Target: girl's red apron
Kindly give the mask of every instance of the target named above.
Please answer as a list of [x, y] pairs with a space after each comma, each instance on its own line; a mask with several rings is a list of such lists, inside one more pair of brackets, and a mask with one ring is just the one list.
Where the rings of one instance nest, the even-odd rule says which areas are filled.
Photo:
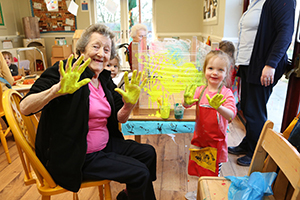
[[188, 169], [188, 174], [198, 176], [218, 176], [219, 170], [219, 163], [227, 161], [227, 153], [226, 132], [226, 128], [220, 123], [219, 114], [215, 109], [207, 105], [200, 105], [200, 100], [206, 87], [202, 91], [198, 102], [196, 108], [196, 122], [194, 134], [190, 144], [197, 146], [197, 150], [190, 150]]

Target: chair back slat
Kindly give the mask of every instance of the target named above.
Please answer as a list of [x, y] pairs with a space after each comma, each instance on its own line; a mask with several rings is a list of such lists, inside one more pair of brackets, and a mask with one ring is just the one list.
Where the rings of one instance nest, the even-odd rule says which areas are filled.
[[[287, 199], [287, 195], [292, 195], [294, 200], [296, 196], [300, 199], [299, 189], [300, 171], [300, 155], [296, 148], [292, 145], [285, 139], [281, 133], [278, 133], [272, 129], [274, 124], [268, 120], [265, 124], [261, 133], [261, 135], [256, 147], [256, 149], [249, 170], [249, 174], [255, 171], [268, 172], [274, 171], [278, 173], [277, 177], [273, 186], [274, 197], [278, 199], [282, 198]], [[267, 159], [264, 158], [268, 155]]]
[[[19, 154], [24, 170], [28, 177], [33, 177], [30, 173], [30, 165], [35, 173], [40, 184], [43, 185], [45, 181], [49, 186], [53, 188], [57, 186], [57, 185], [52, 178], [49, 173], [43, 165], [38, 158], [35, 153], [35, 139], [38, 122], [36, 115], [26, 116], [22, 115], [20, 112], [19, 104], [22, 98], [22, 96], [16, 91], [9, 89], [4, 92], [2, 100], [3, 101], [4, 109], [9, 125], [14, 136], [16, 142], [18, 146], [22, 151], [19, 151]], [[27, 161], [24, 156], [23, 151], [26, 155]]]

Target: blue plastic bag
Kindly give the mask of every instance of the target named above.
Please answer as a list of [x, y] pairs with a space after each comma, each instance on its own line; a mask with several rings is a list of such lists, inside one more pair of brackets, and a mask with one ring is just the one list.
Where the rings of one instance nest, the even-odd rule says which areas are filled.
[[227, 176], [224, 178], [231, 180], [231, 184], [229, 188], [228, 195], [228, 200], [259, 200], [263, 199], [263, 196], [268, 196], [273, 194], [271, 186], [277, 175], [275, 172], [262, 173], [260, 172], [254, 172], [249, 176], [239, 177], [231, 176]]

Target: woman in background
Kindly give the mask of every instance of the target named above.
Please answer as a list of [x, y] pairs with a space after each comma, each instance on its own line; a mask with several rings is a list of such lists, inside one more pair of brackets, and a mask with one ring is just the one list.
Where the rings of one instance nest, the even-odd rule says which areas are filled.
[[146, 25], [142, 24], [135, 24], [131, 29], [130, 35], [133, 40], [132, 41], [128, 47], [129, 55], [128, 61], [130, 65], [130, 69], [132, 70], [132, 42], [136, 42], [139, 43], [143, 40], [142, 39], [147, 37], [147, 34], [148, 30]]
[[239, 42], [237, 48], [237, 55], [236, 64], [240, 66], [238, 73], [241, 78], [241, 109], [246, 120], [246, 135], [237, 147], [228, 147], [228, 152], [237, 155], [245, 155], [237, 159], [238, 164], [244, 166], [249, 166], [251, 162], [253, 154], [263, 126], [267, 118], [267, 103], [274, 87], [282, 76], [288, 63], [287, 50], [291, 42], [294, 29], [294, 24], [296, 0], [255, 0], [249, 5], [248, 9], [243, 15], [240, 21], [239, 32]]

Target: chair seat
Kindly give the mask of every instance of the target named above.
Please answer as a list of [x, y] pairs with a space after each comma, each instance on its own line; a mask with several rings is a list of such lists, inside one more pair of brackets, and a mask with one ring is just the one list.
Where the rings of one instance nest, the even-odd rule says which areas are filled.
[[204, 177], [200, 177], [198, 181], [198, 188], [200, 188], [200, 190], [198, 190], [197, 199], [198, 200], [204, 200], [202, 199], [211, 200], [220, 200], [220, 199], [224, 200], [228, 199], [228, 192], [231, 182], [231, 181], [225, 178], [221, 177], [217, 177], [203, 176]]
[[[220, 200], [220, 199], [224, 200], [228, 200], [228, 192], [231, 182], [231, 181], [223, 177], [215, 177], [203, 176], [205, 177], [200, 177], [198, 181], [198, 188], [200, 188], [200, 189], [199, 191], [198, 189], [197, 200], [201, 200], [205, 199], [206, 200]], [[264, 200], [275, 200], [275, 199], [272, 195], [270, 196], [266, 196], [262, 199]]]
[[[43, 183], [46, 185], [40, 186], [42, 185], [38, 184], [38, 189], [40, 193], [41, 194], [46, 196], [50, 195], [54, 195], [63, 193], [64, 192], [68, 192], [68, 190], [61, 187], [62, 186], [57, 185], [56, 187], [52, 188], [45, 182]], [[82, 182], [80, 189], [81, 188], [85, 188], [89, 187], [100, 186], [105, 184], [109, 184], [110, 182], [110, 180], [103, 180], [99, 181], [90, 181]]]

